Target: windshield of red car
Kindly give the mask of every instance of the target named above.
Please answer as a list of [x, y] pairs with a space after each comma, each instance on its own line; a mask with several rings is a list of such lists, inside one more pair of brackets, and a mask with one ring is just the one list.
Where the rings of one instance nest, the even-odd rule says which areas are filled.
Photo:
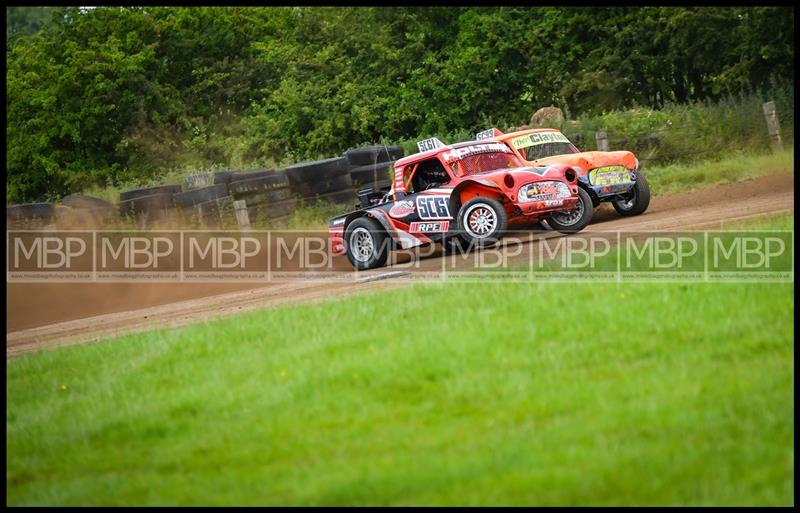
[[457, 176], [467, 176], [499, 169], [505, 169], [517, 167], [521, 167], [524, 165], [514, 154], [503, 152], [485, 152], [471, 154], [450, 163], [451, 168]]

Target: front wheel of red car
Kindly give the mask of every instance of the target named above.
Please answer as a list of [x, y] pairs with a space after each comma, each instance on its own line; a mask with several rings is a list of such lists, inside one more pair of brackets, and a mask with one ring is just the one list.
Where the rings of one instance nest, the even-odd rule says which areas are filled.
[[634, 186], [628, 196], [620, 200], [612, 202], [613, 206], [618, 213], [623, 216], [632, 216], [642, 214], [648, 208], [650, 201], [650, 196], [649, 185], [645, 176], [641, 173], [637, 173]]
[[491, 198], [478, 196], [469, 200], [459, 209], [457, 222], [458, 233], [466, 243], [473, 247], [481, 247], [493, 245], [504, 233], [508, 224], [508, 215], [500, 202]]
[[361, 217], [350, 223], [345, 231], [344, 241], [347, 258], [356, 270], [365, 270], [383, 266], [387, 261], [389, 250], [389, 240], [387, 234], [377, 222], [367, 217]]
[[593, 204], [590, 196], [585, 190], [579, 187], [578, 190], [579, 201], [574, 209], [569, 212], [559, 212], [551, 214], [547, 219], [548, 225], [555, 230], [564, 233], [574, 233], [580, 231], [588, 225], [591, 220], [593, 212]]

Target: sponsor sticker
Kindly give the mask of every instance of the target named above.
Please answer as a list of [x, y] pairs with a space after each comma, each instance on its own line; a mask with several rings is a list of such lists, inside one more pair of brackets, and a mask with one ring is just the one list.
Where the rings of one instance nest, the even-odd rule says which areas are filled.
[[397, 201], [391, 208], [388, 213], [391, 217], [396, 218], [402, 218], [406, 217], [414, 212], [415, 208], [414, 202], [409, 200], [404, 200], [400, 201]]
[[554, 143], [568, 143], [570, 142], [561, 132], [545, 132], [541, 133], [535, 133], [519, 137], [512, 140], [512, 144], [515, 149], [520, 149], [543, 144]]
[[501, 143], [492, 142], [488, 143], [472, 145], [461, 148], [454, 149], [444, 154], [444, 158], [446, 162], [451, 162], [455, 160], [461, 159], [469, 155], [482, 153], [493, 152], [511, 153], [511, 151], [506, 145]]
[[527, 196], [531, 198], [542, 195], [557, 195], [560, 191], [556, 185], [552, 183], [543, 183], [530, 186], [527, 190]]
[[449, 227], [449, 221], [435, 221], [433, 222], [414, 222], [410, 224], [409, 231], [413, 233], [423, 233], [440, 232], [444, 232], [448, 231]]
[[614, 165], [594, 169], [589, 174], [590, 182], [594, 185], [605, 186], [631, 182], [630, 173], [628, 169], [621, 165]]

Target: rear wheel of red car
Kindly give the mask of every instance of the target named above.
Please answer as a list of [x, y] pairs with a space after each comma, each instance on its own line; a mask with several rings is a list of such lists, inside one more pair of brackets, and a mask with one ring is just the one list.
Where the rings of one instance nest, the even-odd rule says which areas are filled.
[[347, 258], [356, 270], [364, 270], [384, 266], [387, 260], [389, 252], [389, 242], [387, 234], [377, 222], [367, 217], [361, 217], [350, 223], [345, 231], [344, 241]]
[[491, 198], [478, 196], [468, 201], [459, 209], [457, 222], [459, 235], [466, 242], [475, 247], [489, 246], [497, 242], [506, 230], [508, 223], [507, 213], [500, 202]]
[[591, 220], [593, 212], [593, 204], [590, 196], [585, 190], [579, 187], [578, 190], [579, 201], [576, 207], [570, 212], [560, 212], [551, 214], [547, 219], [548, 225], [555, 230], [564, 233], [574, 233], [583, 229]]
[[637, 173], [634, 187], [629, 195], [623, 199], [612, 202], [613, 206], [618, 213], [623, 216], [632, 216], [642, 214], [648, 208], [650, 201], [650, 196], [649, 185], [645, 176], [641, 173]]

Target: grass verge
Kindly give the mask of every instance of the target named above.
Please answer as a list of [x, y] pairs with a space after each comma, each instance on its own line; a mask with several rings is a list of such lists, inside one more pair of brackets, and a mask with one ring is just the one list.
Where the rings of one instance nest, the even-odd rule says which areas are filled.
[[716, 160], [709, 160], [696, 162], [690, 165], [682, 164], [675, 164], [663, 166], [651, 166], [644, 169], [653, 194], [658, 195], [684, 191], [754, 178], [774, 174], [792, 174], [794, 167], [794, 157], [793, 148], [782, 152], [756, 155], [748, 154], [739, 154]]

